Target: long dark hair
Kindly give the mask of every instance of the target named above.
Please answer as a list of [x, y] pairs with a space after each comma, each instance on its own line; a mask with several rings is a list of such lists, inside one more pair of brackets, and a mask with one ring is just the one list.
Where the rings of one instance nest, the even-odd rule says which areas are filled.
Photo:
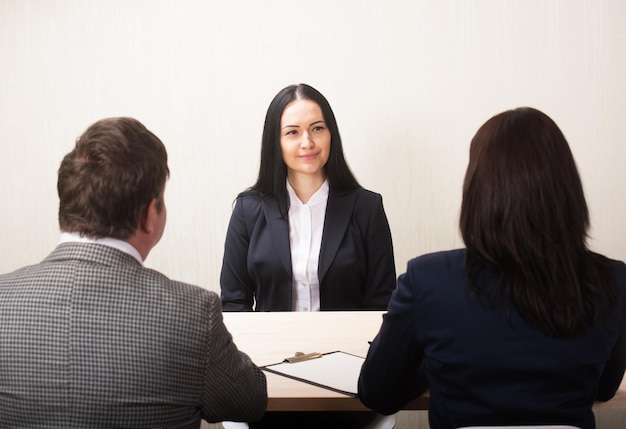
[[259, 174], [256, 183], [243, 194], [254, 192], [275, 197], [283, 216], [287, 214], [289, 206], [289, 200], [286, 187], [287, 167], [283, 160], [280, 143], [280, 122], [284, 109], [288, 104], [297, 99], [305, 99], [313, 101], [319, 105], [331, 136], [331, 141], [329, 158], [324, 168], [330, 189], [355, 189], [361, 187], [351, 171], [345, 159], [340, 135], [334, 114], [326, 98], [317, 90], [307, 84], [289, 85], [280, 91], [271, 102], [266, 114], [262, 138]]
[[[584, 330], [585, 326], [599, 321], [607, 305], [616, 295], [616, 288], [609, 260], [588, 250], [586, 241], [589, 224], [589, 214], [576, 164], [565, 137], [551, 118], [536, 109], [518, 108], [494, 116], [479, 129], [471, 142], [469, 162], [464, 183], [460, 222], [460, 229], [467, 248], [467, 270], [473, 290], [480, 295], [485, 293], [492, 299], [505, 296], [524, 317], [550, 335], [561, 337], [570, 337]], [[479, 274], [485, 266], [493, 267], [497, 276], [491, 285], [479, 285]]]

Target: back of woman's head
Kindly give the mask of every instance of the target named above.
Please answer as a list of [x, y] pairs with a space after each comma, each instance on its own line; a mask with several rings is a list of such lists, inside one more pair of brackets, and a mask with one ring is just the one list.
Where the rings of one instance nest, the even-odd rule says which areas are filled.
[[546, 252], [545, 246], [560, 245], [583, 249], [589, 221], [587, 207], [582, 186], [573, 157], [565, 138], [554, 122], [544, 114], [532, 108], [521, 108], [502, 113], [491, 118], [478, 131], [471, 142], [470, 159], [465, 178], [461, 214], [461, 229], [466, 246], [487, 262], [497, 261], [523, 265], [525, 257]]
[[475, 280], [480, 267], [489, 266], [495, 269], [496, 281], [487, 294], [506, 295], [522, 314], [552, 335], [569, 336], [583, 329], [585, 325], [599, 319], [607, 296], [614, 289], [606, 259], [589, 251], [586, 244], [589, 216], [582, 185], [575, 162], [565, 137], [556, 124], [544, 113], [532, 108], [519, 108], [498, 114], [487, 121], [478, 131], [471, 142], [469, 162], [464, 183], [460, 222], [461, 232], [468, 251], [468, 271], [471, 279]]
[[283, 160], [280, 142], [280, 125], [283, 112], [288, 104], [297, 99], [304, 99], [312, 101], [319, 105], [331, 136], [331, 144], [329, 158], [325, 166], [325, 172], [330, 186], [339, 189], [353, 189], [359, 186], [344, 157], [342, 142], [333, 110], [325, 97], [313, 87], [302, 83], [297, 85], [291, 85], [284, 88], [275, 96], [267, 110], [262, 137], [260, 166], [257, 182], [251, 189], [269, 195], [275, 196], [282, 202], [287, 196], [285, 184], [287, 173], [287, 168]]

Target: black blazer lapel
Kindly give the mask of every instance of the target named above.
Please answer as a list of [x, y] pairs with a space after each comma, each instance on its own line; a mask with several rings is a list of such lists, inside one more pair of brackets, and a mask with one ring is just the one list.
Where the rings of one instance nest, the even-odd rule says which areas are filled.
[[357, 196], [356, 190], [342, 191], [335, 191], [331, 189], [329, 193], [324, 224], [318, 268], [318, 276], [321, 283], [336, 255], [351, 219], [353, 209]]
[[270, 230], [274, 248], [282, 263], [286, 271], [290, 276], [292, 275], [291, 256], [289, 234], [289, 225], [287, 217], [282, 217], [275, 200], [270, 198], [263, 198], [263, 209], [267, 224]]

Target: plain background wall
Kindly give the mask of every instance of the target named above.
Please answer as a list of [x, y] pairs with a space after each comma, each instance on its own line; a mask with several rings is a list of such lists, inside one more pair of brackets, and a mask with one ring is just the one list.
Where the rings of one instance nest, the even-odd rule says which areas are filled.
[[168, 224], [164, 237], [145, 263], [175, 278], [218, 291], [224, 237], [235, 196], [257, 178], [262, 126], [266, 110], [274, 95], [287, 84], [307, 82], [327, 96], [338, 119], [348, 161], [362, 185], [382, 194], [393, 234], [398, 273], [404, 272], [407, 260], [421, 253], [462, 246], [457, 226], [462, 182], [472, 135], [489, 117], [506, 109], [526, 105], [542, 109], [560, 125], [570, 143], [580, 169], [592, 214], [591, 247], [619, 259], [626, 259], [623, 220], [626, 213], [626, 144], [626, 2], [601, 0], [528, 1], [524, 0], [384, 0], [333, 0], [312, 2], [296, 0], [0, 0], [0, 269], [3, 273], [43, 259], [58, 242], [56, 172], [63, 155], [71, 150], [75, 139], [93, 122], [107, 116], [135, 116], [164, 141], [169, 152], [172, 175], [167, 188]]
[[577, 160], [592, 214], [591, 247], [612, 257], [626, 260], [623, 223], [626, 213], [626, 144], [626, 1], [592, 0], [369, 0], [105, 0], [0, 0], [0, 273], [43, 259], [58, 243], [56, 173], [61, 159], [84, 129], [101, 117], [135, 116], [162, 139], [169, 151], [172, 176], [167, 188], [168, 224], [164, 237], [146, 263], [174, 278], [218, 291], [223, 243], [234, 197], [256, 180], [262, 126], [267, 106], [275, 94], [286, 85], [303, 81], [316, 87], [329, 99], [338, 120], [348, 161], [363, 186], [382, 193], [394, 240], [398, 273], [402, 273], [408, 259], [421, 253], [462, 246], [457, 227], [462, 183], [471, 138], [480, 125], [497, 112], [524, 105], [536, 107], [550, 115], [565, 132]]

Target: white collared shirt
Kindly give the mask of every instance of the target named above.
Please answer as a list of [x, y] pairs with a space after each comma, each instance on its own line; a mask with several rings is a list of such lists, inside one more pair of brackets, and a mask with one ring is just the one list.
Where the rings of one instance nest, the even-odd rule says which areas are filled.
[[132, 245], [125, 241], [118, 239], [108, 237], [95, 239], [80, 235], [79, 233], [69, 232], [62, 232], [60, 242], [62, 243], [71, 242], [92, 243], [104, 245], [115, 248], [132, 256], [143, 265], [143, 261], [139, 253]]
[[290, 206], [288, 214], [289, 222], [289, 230], [292, 264], [292, 311], [320, 311], [320, 288], [318, 274], [318, 266], [329, 188], [327, 181], [314, 193], [306, 204], [302, 203], [287, 180], [287, 188], [290, 200]]

